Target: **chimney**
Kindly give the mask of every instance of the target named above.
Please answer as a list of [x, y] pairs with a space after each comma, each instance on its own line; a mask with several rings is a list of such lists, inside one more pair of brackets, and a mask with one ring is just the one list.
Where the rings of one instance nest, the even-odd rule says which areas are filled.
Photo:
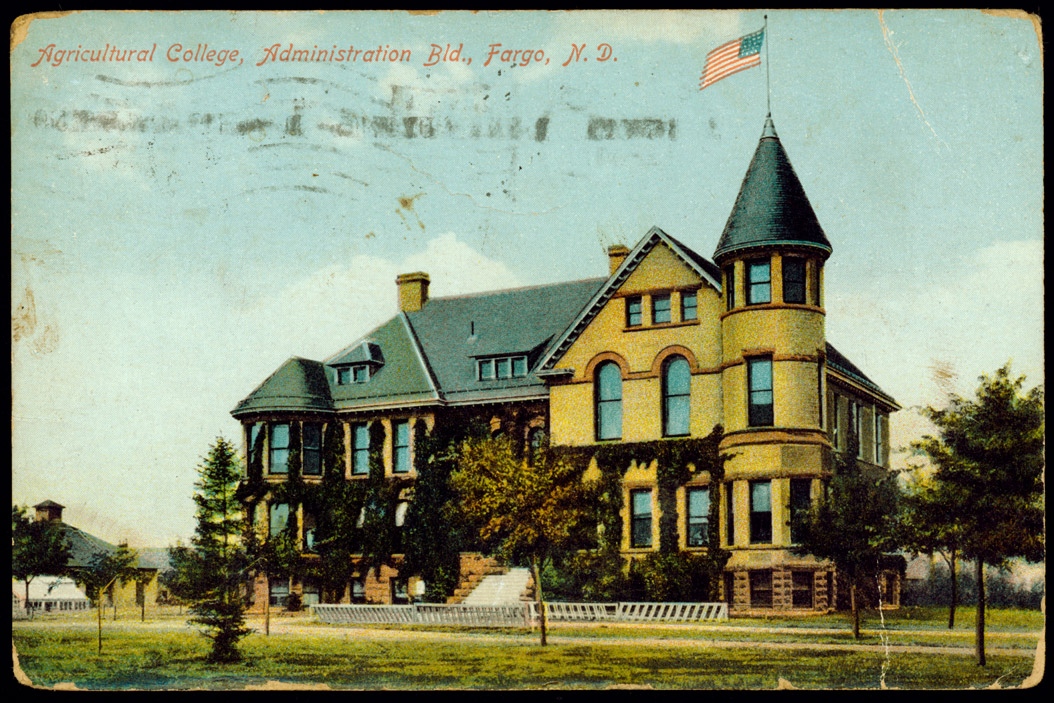
[[400, 274], [396, 279], [400, 310], [404, 312], [411, 312], [421, 310], [428, 299], [429, 275], [423, 272]]
[[65, 506], [50, 500], [47, 500], [35, 506], [36, 512], [36, 521], [61, 521], [62, 517], [62, 511]]
[[608, 248], [609, 261], [610, 265], [610, 275], [614, 273], [628, 255], [630, 251], [629, 248], [624, 245], [619, 244], [617, 245], [613, 245]]

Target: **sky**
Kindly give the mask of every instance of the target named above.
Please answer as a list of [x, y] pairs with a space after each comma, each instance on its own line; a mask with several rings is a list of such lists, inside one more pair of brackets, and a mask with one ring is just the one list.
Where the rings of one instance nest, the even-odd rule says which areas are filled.
[[[11, 55], [12, 213], [12, 499], [19, 505], [52, 499], [66, 506], [65, 520], [111, 542], [163, 547], [193, 536], [196, 469], [217, 435], [241, 441], [230, 410], [291, 355], [323, 360], [397, 312], [395, 275], [428, 271], [433, 296], [605, 276], [608, 245], [632, 246], [655, 225], [710, 258], [760, 137], [766, 113], [766, 73], [775, 127], [834, 250], [826, 268], [826, 337], [904, 407], [891, 420], [891, 443], [902, 448], [926, 429], [916, 409], [975, 391], [978, 377], [1007, 363], [1031, 385], [1043, 382], [1043, 56], [1030, 18], [967, 10], [855, 11], [769, 11], [761, 65], [698, 90], [707, 51], [764, 26], [764, 12], [241, 13], [85, 12], [20, 23]], [[332, 52], [331, 61], [282, 61], [288, 49]]]

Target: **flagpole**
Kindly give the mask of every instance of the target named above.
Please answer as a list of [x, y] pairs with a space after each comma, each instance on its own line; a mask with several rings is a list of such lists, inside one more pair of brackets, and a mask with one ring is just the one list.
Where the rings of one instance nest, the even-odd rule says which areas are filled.
[[769, 40], [767, 28], [767, 13], [764, 17], [764, 26], [763, 41], [765, 45], [765, 51], [766, 55], [765, 59], [766, 71], [766, 84], [767, 106], [767, 117], [771, 117], [771, 94], [769, 72], [769, 52], [768, 48]]

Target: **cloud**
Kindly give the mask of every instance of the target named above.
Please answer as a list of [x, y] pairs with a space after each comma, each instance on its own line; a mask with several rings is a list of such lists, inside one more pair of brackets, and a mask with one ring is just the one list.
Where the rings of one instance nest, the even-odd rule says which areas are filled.
[[860, 282], [852, 294], [829, 293], [827, 303], [827, 338], [906, 409], [892, 416], [891, 443], [903, 445], [918, 437], [928, 426], [911, 407], [944, 404], [950, 391], [970, 398], [982, 373], [990, 373], [1012, 359], [1012, 372], [1028, 376], [1028, 386], [1043, 382], [1044, 359], [1043, 338], [1043, 243], [1040, 239], [998, 242], [955, 259], [949, 256], [946, 268], [932, 270], [927, 278], [912, 285], [892, 288], [881, 282]]

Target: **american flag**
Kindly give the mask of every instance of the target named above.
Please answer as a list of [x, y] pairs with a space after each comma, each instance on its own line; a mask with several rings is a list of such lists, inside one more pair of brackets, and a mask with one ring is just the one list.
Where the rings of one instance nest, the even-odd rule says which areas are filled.
[[704, 70], [700, 79], [700, 91], [728, 76], [751, 67], [760, 65], [760, 51], [764, 37], [764, 29], [758, 31], [722, 45], [708, 53]]

